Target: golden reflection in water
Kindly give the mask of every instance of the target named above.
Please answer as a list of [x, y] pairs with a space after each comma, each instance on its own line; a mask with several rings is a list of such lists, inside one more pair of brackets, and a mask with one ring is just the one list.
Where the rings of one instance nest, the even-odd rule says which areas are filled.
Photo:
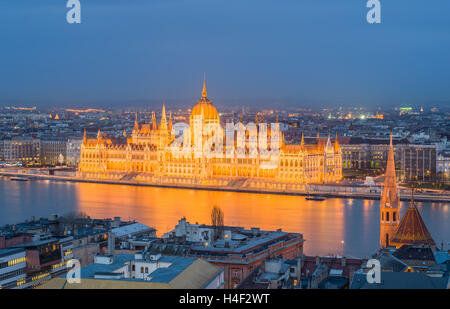
[[173, 229], [180, 218], [185, 217], [192, 223], [201, 223], [210, 224], [210, 211], [215, 204], [221, 207], [225, 215], [225, 224], [230, 226], [257, 227], [266, 230], [275, 230], [280, 228], [284, 231], [302, 233], [306, 240], [305, 251], [309, 254], [308, 249], [313, 252], [341, 254], [342, 248], [341, 242], [344, 238], [345, 214], [344, 202], [340, 199], [329, 199], [323, 202], [307, 201], [304, 197], [292, 196], [192, 190], [162, 188], [95, 184], [83, 183], [77, 186], [76, 195], [79, 210], [85, 212], [92, 217], [96, 218], [120, 216], [124, 219], [130, 218], [156, 228], [158, 236]]
[[[97, 184], [41, 181], [17, 182], [0, 178], [0, 224], [9, 224], [13, 222], [23, 222], [31, 216], [44, 217], [54, 213], [63, 215], [75, 211], [84, 211], [92, 217], [101, 218], [119, 216], [125, 219], [131, 218], [157, 228], [159, 236], [174, 228], [179, 219], [184, 216], [193, 223], [210, 223], [210, 211], [214, 204], [220, 206], [225, 214], [225, 224], [234, 226], [255, 227], [270, 230], [281, 228], [285, 231], [302, 233], [305, 239], [305, 251], [308, 255], [341, 254], [343, 248], [346, 256], [368, 257], [377, 250], [379, 242], [379, 201], [374, 200], [328, 199], [324, 201], [306, 201], [304, 197], [260, 194], [252, 194], [143, 187]], [[448, 244], [450, 232], [450, 211], [447, 203], [416, 203], [424, 221], [437, 243]], [[400, 214], [403, 215], [409, 203], [402, 201]], [[344, 239], [344, 246], [340, 243]]]
[[[210, 223], [210, 211], [214, 204], [221, 206], [225, 214], [225, 224], [230, 225], [248, 227], [258, 227], [268, 230], [274, 230], [281, 228], [285, 231], [302, 233], [305, 239], [305, 251], [307, 255], [341, 254], [342, 250], [341, 240], [344, 240], [344, 254], [348, 256], [368, 257], [377, 250], [379, 242], [379, 201], [374, 200], [328, 199], [322, 202], [314, 201], [306, 201], [304, 197], [260, 194], [251, 194], [144, 187], [34, 180], [26, 182], [11, 181], [7, 178], [0, 178], [0, 224], [10, 224], [16, 222], [23, 222], [31, 216], [44, 217], [54, 213], [63, 215], [75, 211], [84, 211], [92, 217], [101, 218], [119, 216], [125, 219], [132, 218], [158, 229], [158, 236], [174, 228], [179, 219], [184, 216], [193, 223]], [[448, 247], [450, 231], [450, 211], [448, 203], [417, 203], [416, 204], [428, 229], [437, 243], [443, 242]], [[402, 216], [410, 203], [402, 201], [400, 213]]]

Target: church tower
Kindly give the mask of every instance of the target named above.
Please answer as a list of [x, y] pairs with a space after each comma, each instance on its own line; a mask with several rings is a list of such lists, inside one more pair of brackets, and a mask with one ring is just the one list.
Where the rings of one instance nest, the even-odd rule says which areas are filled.
[[396, 180], [394, 156], [393, 144], [392, 139], [392, 133], [390, 136], [390, 142], [387, 165], [385, 175], [385, 181], [380, 204], [380, 248], [389, 246], [390, 242], [396, 231], [399, 223], [399, 208], [400, 200]]

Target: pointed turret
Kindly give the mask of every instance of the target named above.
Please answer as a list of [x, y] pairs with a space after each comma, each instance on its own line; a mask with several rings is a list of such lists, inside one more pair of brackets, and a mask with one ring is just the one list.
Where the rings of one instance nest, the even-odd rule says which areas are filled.
[[302, 131], [301, 137], [301, 141], [300, 145], [301, 149], [304, 149], [305, 144], [304, 139], [304, 134]]
[[85, 130], [84, 128], [83, 140], [83, 144], [86, 144], [87, 140], [86, 128]]
[[165, 108], [165, 104], [163, 103], [161, 119], [160, 125], [159, 129], [162, 130], [167, 130], [167, 124]]
[[333, 148], [331, 142], [330, 136], [329, 134], [327, 140], [326, 145], [326, 149], [325, 147], [326, 152], [332, 152], [333, 150]]
[[340, 146], [338, 140], [338, 134], [336, 131], [336, 135], [334, 145], [334, 150], [335, 152], [339, 152], [340, 150]]
[[258, 113], [256, 113], [255, 116], [255, 124], [258, 125]]
[[100, 141], [101, 141], [102, 137], [102, 134], [100, 128], [98, 130], [97, 136], [97, 140]]
[[243, 123], [243, 112], [241, 111], [240, 119], [240, 123]]
[[278, 110], [276, 113], [276, 122], [277, 124], [279, 119], [278, 118]]
[[123, 137], [127, 137], [126, 130], [124, 127], [123, 133]]
[[138, 131], [139, 129], [138, 118], [138, 114], [136, 111], [135, 115], [134, 130]]
[[168, 130], [169, 128], [169, 133], [172, 132], [173, 123], [172, 122], [172, 112], [169, 112], [169, 126]]
[[155, 130], [157, 129], [156, 116], [154, 111], [152, 111], [152, 129]]
[[395, 169], [394, 152], [392, 138], [392, 133], [390, 136], [390, 142], [388, 158], [385, 175], [385, 181], [380, 203], [380, 247], [385, 247], [389, 246], [392, 238], [397, 228], [399, 221], [399, 208], [400, 200], [397, 187]]
[[317, 129], [317, 141], [318, 143], [320, 138], [319, 133], [319, 129]]
[[264, 117], [262, 112], [261, 115], [261, 123], [264, 123]]

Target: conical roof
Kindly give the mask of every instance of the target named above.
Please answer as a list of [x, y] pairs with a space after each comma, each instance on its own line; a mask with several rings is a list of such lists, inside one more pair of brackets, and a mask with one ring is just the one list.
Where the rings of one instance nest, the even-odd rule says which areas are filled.
[[403, 216], [399, 225], [396, 231], [391, 240], [392, 245], [424, 245], [435, 246], [435, 243], [424, 222], [413, 200]]

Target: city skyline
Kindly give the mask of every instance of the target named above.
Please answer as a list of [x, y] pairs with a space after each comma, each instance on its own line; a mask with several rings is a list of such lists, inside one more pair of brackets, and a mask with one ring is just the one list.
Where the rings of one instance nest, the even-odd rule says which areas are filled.
[[258, 2], [258, 6], [233, 2], [211, 4], [198, 0], [188, 2], [137, 1], [132, 5], [126, 5], [116, 0], [105, 5], [97, 1], [82, 2], [82, 24], [70, 25], [65, 20], [66, 6], [46, 1], [38, 7], [30, 1], [1, 3], [0, 27], [7, 30], [0, 33], [4, 46], [1, 57], [3, 73], [0, 77], [0, 105], [51, 106], [65, 106], [116, 107], [124, 105], [159, 106], [161, 101], [190, 105], [195, 102], [199, 78], [206, 72], [213, 101], [221, 108], [246, 104], [253, 106], [287, 108], [291, 107], [346, 106], [380, 107], [414, 105], [445, 107], [450, 101], [449, 80], [450, 64], [446, 55], [450, 54], [450, 22], [445, 14], [450, 5], [447, 1], [436, 1], [430, 4], [416, 1], [398, 1], [394, 3], [383, 3], [383, 22], [374, 26], [365, 21], [367, 10], [365, 3], [357, 4], [352, 1], [329, 2], [290, 1], [279, 7], [268, 1]]
[[[274, 288], [285, 301], [314, 289], [450, 289], [450, 33], [450, 1], [396, 0], [249, 0], [62, 0], [0, 0], [0, 269], [0, 289], [158, 289], [156, 300], [166, 303], [211, 305], [253, 303], [278, 305]], [[166, 298], [160, 291], [177, 289]]]

